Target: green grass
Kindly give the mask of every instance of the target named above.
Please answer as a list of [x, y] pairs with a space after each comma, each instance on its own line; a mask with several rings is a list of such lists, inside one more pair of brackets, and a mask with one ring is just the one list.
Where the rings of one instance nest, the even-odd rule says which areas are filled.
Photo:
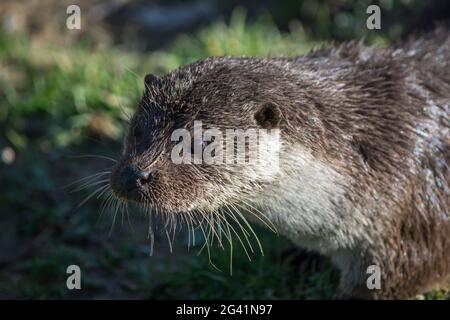
[[[228, 250], [214, 250], [213, 263], [223, 270], [218, 271], [210, 265], [206, 253], [197, 256], [198, 246], [188, 252], [182, 237], [170, 255], [163, 239], [156, 240], [159, 245], [154, 257], [149, 257], [149, 244], [144, 227], [133, 232], [119, 222], [115, 232], [109, 237], [110, 215], [98, 223], [101, 200], [94, 198], [81, 208], [75, 209], [88, 192], [72, 193], [63, 186], [110, 164], [102, 160], [73, 158], [81, 154], [101, 154], [114, 157], [120, 150], [120, 141], [124, 131], [123, 121], [133, 112], [143, 88], [144, 73], [162, 74], [183, 64], [210, 56], [232, 55], [268, 56], [301, 54], [318, 44], [303, 33], [280, 33], [267, 15], [248, 25], [242, 11], [236, 10], [229, 24], [218, 22], [192, 35], [182, 35], [166, 49], [145, 54], [122, 50], [108, 44], [99, 46], [85, 39], [75, 46], [66, 48], [33, 41], [24, 35], [0, 34], [0, 150], [9, 145], [15, 150], [16, 158], [12, 165], [1, 164], [0, 206], [0, 223], [6, 227], [0, 238], [7, 260], [0, 260], [0, 296], [15, 298], [186, 298], [223, 299], [227, 298], [304, 299], [331, 298], [337, 279], [337, 273], [327, 260], [299, 260], [289, 251], [292, 247], [288, 241], [265, 230], [257, 230], [266, 252], [264, 256], [255, 254], [249, 262], [242, 249], [235, 245], [233, 260], [233, 275], [229, 271], [230, 254]], [[66, 266], [77, 263], [82, 269], [82, 292], [70, 292], [65, 288]], [[146, 225], [137, 217], [132, 218], [136, 225]], [[437, 292], [432, 298], [446, 298]]]

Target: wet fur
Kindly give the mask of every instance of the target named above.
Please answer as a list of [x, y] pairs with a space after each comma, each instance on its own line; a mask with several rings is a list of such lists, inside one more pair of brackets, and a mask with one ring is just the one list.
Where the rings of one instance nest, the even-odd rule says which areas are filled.
[[[181, 68], [163, 77], [147, 76], [147, 89], [137, 113], [132, 120], [123, 155], [112, 177], [113, 190], [117, 188], [117, 174], [124, 165], [131, 164], [155, 171], [155, 182], [151, 190], [144, 191], [141, 201], [161, 208], [169, 214], [200, 208], [205, 211], [213, 211], [227, 203], [238, 203], [242, 200], [251, 201], [285, 235], [299, 245], [330, 256], [342, 272], [337, 298], [410, 298], [448, 280], [450, 275], [450, 133], [450, 38], [447, 31], [441, 30], [427, 36], [385, 49], [365, 48], [356, 43], [349, 43], [328, 49], [316, 50], [307, 55], [294, 58], [210, 58]], [[270, 168], [228, 168], [200, 165], [172, 165], [168, 156], [173, 145], [170, 141], [170, 133], [177, 127], [190, 128], [194, 119], [223, 128], [241, 128], [258, 127], [253, 115], [268, 102], [281, 110], [278, 126], [281, 130], [280, 172], [265, 174]], [[367, 290], [367, 267], [374, 264], [379, 265], [382, 273], [382, 290]], [[145, 133], [145, 139], [132, 137], [137, 126]]]

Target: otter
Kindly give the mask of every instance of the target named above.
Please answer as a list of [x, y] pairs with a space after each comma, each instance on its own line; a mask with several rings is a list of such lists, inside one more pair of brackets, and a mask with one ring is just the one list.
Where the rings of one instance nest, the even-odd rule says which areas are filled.
[[[122, 154], [110, 177], [111, 188], [118, 198], [160, 210], [170, 216], [197, 211], [206, 216], [227, 205], [248, 204], [255, 208], [282, 234], [299, 246], [329, 257], [341, 272], [336, 298], [346, 299], [407, 299], [446, 283], [450, 275], [450, 133], [450, 37], [447, 31], [440, 30], [385, 48], [365, 47], [355, 41], [313, 50], [304, 56], [272, 58], [230, 57], [213, 57], [184, 66], [163, 76], [147, 75], [145, 81], [146, 88], [137, 110], [131, 119]], [[281, 139], [272, 146], [278, 149], [279, 168], [273, 171], [269, 165], [224, 165], [173, 163], [171, 153], [176, 143], [170, 136], [177, 128], [192, 129], [196, 119], [209, 127], [279, 129]], [[375, 266], [380, 269], [381, 287], [372, 289], [367, 284], [369, 266]], [[270, 152], [266, 164], [276, 160]], [[262, 223], [249, 213], [248, 219]]]

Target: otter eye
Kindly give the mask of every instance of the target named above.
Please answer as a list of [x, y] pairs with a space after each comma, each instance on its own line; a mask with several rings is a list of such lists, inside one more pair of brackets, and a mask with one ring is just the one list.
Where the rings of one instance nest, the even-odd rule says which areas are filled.
[[255, 119], [258, 124], [262, 127], [267, 129], [276, 127], [279, 124], [280, 120], [280, 112], [279, 108], [275, 105], [271, 103], [268, 103], [263, 106], [255, 115]]

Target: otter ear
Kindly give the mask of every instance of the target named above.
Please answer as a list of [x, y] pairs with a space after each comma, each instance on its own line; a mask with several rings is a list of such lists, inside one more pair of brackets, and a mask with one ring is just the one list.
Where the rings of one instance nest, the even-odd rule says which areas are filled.
[[257, 123], [262, 127], [268, 129], [274, 128], [278, 126], [280, 122], [281, 118], [281, 112], [279, 108], [279, 107], [272, 103], [266, 103], [256, 112], [255, 116], [254, 116]]
[[160, 78], [152, 74], [147, 74], [144, 79], [144, 84], [145, 82], [146, 89], [155, 88], [159, 87], [159, 86], [161, 82]]

